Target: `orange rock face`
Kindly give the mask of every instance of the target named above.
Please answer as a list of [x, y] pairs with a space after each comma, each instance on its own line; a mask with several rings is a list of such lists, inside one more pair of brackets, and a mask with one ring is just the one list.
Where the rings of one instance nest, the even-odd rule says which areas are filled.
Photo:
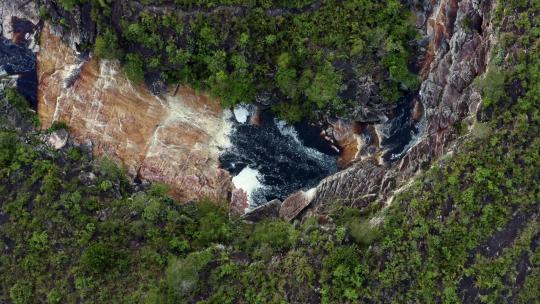
[[343, 169], [349, 166], [356, 160], [362, 144], [359, 135], [362, 129], [362, 125], [357, 122], [350, 122], [341, 120], [337, 120], [337, 121], [331, 124], [333, 128], [332, 136], [335, 139], [341, 150], [339, 157], [337, 161], [337, 164], [340, 169]]
[[230, 175], [219, 167], [219, 150], [229, 145], [228, 136], [230, 126], [227, 113], [223, 112], [217, 102], [186, 87], [173, 90], [161, 96], [154, 96], [143, 85], [134, 85], [124, 77], [117, 62], [96, 60], [80, 61], [71, 49], [65, 45], [45, 26], [40, 36], [41, 49], [38, 55], [38, 111], [44, 128], [49, 127], [55, 120], [69, 124], [73, 138], [80, 141], [90, 139], [94, 146], [94, 153], [107, 156], [122, 162], [131, 175], [137, 174], [143, 179], [160, 182], [170, 185], [173, 196], [182, 201], [187, 201], [207, 197], [218, 200], [226, 200], [231, 188]]

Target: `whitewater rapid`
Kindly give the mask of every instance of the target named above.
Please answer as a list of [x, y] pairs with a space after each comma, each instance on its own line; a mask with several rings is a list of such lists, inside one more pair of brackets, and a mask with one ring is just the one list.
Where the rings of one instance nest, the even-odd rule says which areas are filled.
[[308, 137], [309, 129], [306, 124], [290, 125], [272, 115], [269, 111], [261, 112], [260, 126], [250, 125], [248, 120], [255, 112], [255, 107], [242, 105], [233, 109], [233, 128], [230, 134], [231, 146], [223, 151], [220, 160], [221, 166], [232, 174], [234, 187], [242, 189], [248, 194], [250, 207], [257, 207], [275, 198], [283, 200], [289, 195], [300, 189], [307, 190], [317, 185], [319, 181], [337, 171], [337, 153], [331, 154], [327, 152], [331, 150], [328, 146], [324, 152], [320, 147], [330, 145], [317, 136]]

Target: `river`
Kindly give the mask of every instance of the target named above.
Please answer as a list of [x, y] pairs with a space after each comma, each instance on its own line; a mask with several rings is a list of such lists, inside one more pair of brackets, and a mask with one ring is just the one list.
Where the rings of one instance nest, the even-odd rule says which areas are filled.
[[306, 189], [316, 186], [319, 181], [337, 171], [336, 161], [338, 156], [328, 143], [319, 136], [319, 130], [305, 122], [294, 125], [289, 125], [275, 117], [270, 111], [262, 111], [259, 126], [248, 123], [249, 117], [254, 114], [253, 106], [239, 106], [234, 111], [234, 123], [233, 130], [230, 136], [232, 145], [222, 153], [220, 159], [221, 165], [233, 175], [233, 182], [236, 187], [244, 189], [248, 194], [251, 206], [255, 207], [276, 198], [282, 200], [292, 193], [300, 189]]
[[19, 45], [15, 44], [1, 36], [0, 37], [0, 79], [7, 78], [16, 79], [17, 89], [19, 93], [26, 97], [34, 108], [36, 105], [37, 85], [36, 62], [36, 56], [33, 52], [23, 45]]

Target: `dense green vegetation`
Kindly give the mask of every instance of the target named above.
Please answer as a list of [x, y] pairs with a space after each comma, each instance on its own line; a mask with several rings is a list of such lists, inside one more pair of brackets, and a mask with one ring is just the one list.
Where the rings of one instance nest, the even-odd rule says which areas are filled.
[[380, 88], [382, 99], [388, 102], [396, 102], [404, 93], [417, 88], [418, 77], [409, 71], [408, 66], [416, 31], [410, 20], [409, 12], [398, 0], [384, 1], [361, 0], [349, 1], [282, 1], [231, 0], [227, 1], [169, 1], [147, 0], [137, 4], [133, 2], [93, 0], [58, 0], [67, 15], [75, 6], [88, 2], [92, 4], [92, 16], [97, 21], [99, 35], [94, 44], [94, 53], [103, 59], [119, 58], [124, 62], [127, 76], [135, 82], [142, 82], [146, 76], [155, 79], [156, 74], [169, 83], [184, 83], [209, 92], [220, 99], [224, 106], [255, 102], [257, 94], [271, 95], [275, 111], [283, 117], [291, 121], [328, 112], [347, 114], [343, 110], [354, 105], [355, 100], [338, 98], [338, 94], [345, 88], [345, 68], [349, 69], [357, 76], [369, 75]]
[[[310, 220], [299, 229], [283, 221], [268, 221], [255, 226], [229, 219], [226, 206], [217, 203], [201, 202], [197, 204], [179, 205], [165, 195], [166, 188], [157, 184], [143, 190], [133, 189], [119, 168], [108, 159], [96, 160], [71, 144], [57, 152], [42, 142], [41, 132], [22, 132], [17, 128], [19, 121], [13, 122], [6, 117], [15, 116], [19, 104], [10, 105], [2, 98], [0, 141], [0, 195], [1, 199], [0, 224], [0, 272], [0, 302], [27, 303], [75, 303], [82, 300], [86, 303], [120, 302], [125, 303], [183, 303], [206, 299], [206, 303], [236, 303], [240, 300], [264, 303], [282, 301], [286, 283], [289, 277], [295, 278], [294, 288], [301, 287], [303, 293], [313, 293], [310, 286], [315, 283], [316, 273], [304, 252], [319, 255], [333, 247], [333, 239]], [[275, 270], [262, 272], [273, 257], [284, 253], [286, 258], [275, 265]], [[293, 264], [297, 268], [293, 274], [286, 272]], [[311, 231], [308, 238], [301, 236], [303, 231]], [[317, 245], [325, 241], [327, 250]], [[49, 131], [63, 127], [57, 126]]]
[[[395, 198], [387, 210], [378, 210], [377, 205], [362, 210], [336, 205], [328, 207], [328, 216], [307, 218], [301, 223], [266, 221], [251, 226], [229, 218], [223, 204], [208, 202], [180, 206], [165, 195], [166, 189], [158, 184], [139, 190], [128, 183], [121, 170], [110, 161], [93, 159], [72, 145], [56, 152], [43, 145], [38, 132], [22, 132], [13, 121], [14, 111], [20, 111], [29, 120], [32, 115], [14, 90], [4, 92], [0, 109], [0, 273], [0, 302], [27, 303], [104, 303], [365, 303], [423, 303], [536, 303], [540, 302], [540, 210], [540, 26], [538, 1], [513, 0], [505, 2], [494, 14], [500, 45], [496, 47], [488, 73], [475, 83], [483, 93], [484, 104], [478, 120], [453, 154], [435, 165]], [[386, 217], [380, 226], [373, 227], [367, 220], [382, 215]], [[517, 16], [514, 22], [502, 22], [509, 16]], [[278, 65], [286, 66], [287, 58], [282, 56]], [[331, 71], [321, 78], [335, 78]]]

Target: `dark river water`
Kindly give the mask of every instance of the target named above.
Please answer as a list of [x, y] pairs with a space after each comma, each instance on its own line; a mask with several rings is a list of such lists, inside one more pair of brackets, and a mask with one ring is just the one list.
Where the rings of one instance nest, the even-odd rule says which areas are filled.
[[[234, 127], [230, 137], [233, 145], [223, 152], [220, 159], [222, 167], [230, 172], [233, 177], [233, 182], [237, 188], [243, 188], [248, 194], [252, 208], [276, 198], [282, 200], [299, 189], [306, 190], [315, 186], [323, 179], [337, 171], [337, 160], [338, 154], [327, 141], [321, 138], [320, 129], [305, 122], [293, 125], [288, 125], [276, 118], [268, 110], [262, 113], [260, 126], [254, 126], [247, 123], [249, 116], [254, 113], [253, 107], [243, 106], [235, 109], [235, 114], [233, 118]], [[384, 152], [382, 156], [383, 160], [390, 163], [400, 159], [414, 143], [420, 133], [421, 126], [414, 123], [411, 117], [411, 98], [407, 97], [400, 101], [391, 118], [376, 125], [381, 141], [381, 146]]]
[[[290, 194], [300, 189], [306, 189], [316, 186], [318, 182], [327, 176], [337, 171], [337, 153], [319, 136], [320, 130], [305, 123], [301, 123], [294, 126], [288, 125], [274, 117], [269, 111], [264, 111], [261, 115], [261, 121], [260, 126], [254, 126], [240, 120], [235, 119], [233, 130], [230, 137], [233, 146], [222, 153], [220, 160], [223, 168], [229, 171], [234, 176], [233, 181], [234, 185], [247, 191], [253, 207], [276, 198], [283, 200]], [[243, 112], [244, 117], [249, 110], [245, 108], [235, 110], [236, 114]]]
[[31, 102], [35, 109], [36, 104], [37, 86], [36, 61], [36, 55], [30, 50], [24, 46], [15, 44], [5, 38], [0, 36], [0, 75], [17, 77], [17, 90]]
[[399, 101], [398, 105], [394, 111], [392, 118], [375, 126], [380, 130], [381, 140], [381, 146], [385, 151], [382, 156], [383, 160], [390, 163], [399, 160], [417, 140], [422, 133], [423, 121], [420, 123], [415, 123], [411, 115], [413, 104], [411, 101], [414, 95], [410, 95], [403, 98]]

